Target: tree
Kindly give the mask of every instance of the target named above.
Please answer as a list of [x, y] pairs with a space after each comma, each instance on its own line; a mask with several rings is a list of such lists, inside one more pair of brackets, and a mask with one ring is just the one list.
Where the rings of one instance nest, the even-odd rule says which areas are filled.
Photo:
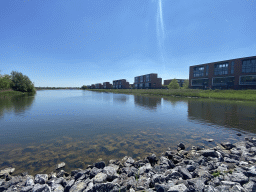
[[6, 90], [11, 88], [11, 83], [12, 83], [10, 75], [0, 75], [0, 90]]
[[170, 83], [168, 86], [169, 89], [179, 89], [180, 87], [178, 83], [177, 79], [174, 78]]
[[11, 73], [12, 87], [13, 90], [24, 92], [35, 92], [34, 84], [31, 81], [28, 77], [29, 76], [24, 75], [21, 73], [16, 71], [12, 71]]
[[83, 89], [87, 89], [87, 87], [88, 86], [84, 85], [80, 88]]
[[183, 83], [182, 89], [188, 89], [189, 87], [189, 80], [187, 78]]

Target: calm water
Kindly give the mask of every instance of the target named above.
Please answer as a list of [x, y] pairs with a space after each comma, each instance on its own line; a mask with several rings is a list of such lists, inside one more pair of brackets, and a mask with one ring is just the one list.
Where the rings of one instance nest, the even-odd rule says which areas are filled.
[[[77, 90], [46, 90], [37, 92], [36, 96], [0, 99], [0, 169], [11, 166], [16, 168], [16, 173], [27, 171], [31, 174], [51, 172], [56, 164], [63, 161], [67, 164], [64, 170], [69, 171], [76, 168], [85, 168], [94, 162], [101, 160], [120, 159], [127, 155], [137, 159], [142, 158], [151, 153], [159, 155], [169, 147], [174, 150], [179, 142], [184, 142], [188, 149], [195, 145], [213, 146], [222, 140], [234, 142], [243, 139], [247, 136], [255, 136], [256, 130], [256, 104], [252, 102], [239, 102], [193, 99], [151, 97], [106, 93]], [[206, 138], [214, 138], [214, 143], [205, 142]], [[238, 132], [242, 133], [242, 137], [236, 136]]]

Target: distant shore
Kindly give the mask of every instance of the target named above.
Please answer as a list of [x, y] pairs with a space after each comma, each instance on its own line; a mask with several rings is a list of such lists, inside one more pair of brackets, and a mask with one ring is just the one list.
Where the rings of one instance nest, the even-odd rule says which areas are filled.
[[192, 98], [190, 97], [197, 98], [203, 98], [220, 99], [231, 100], [252, 101], [256, 101], [256, 90], [209, 90], [189, 89], [86, 89], [90, 91], [103, 92], [107, 92], [123, 94], [142, 95], [160, 96], [171, 97], [185, 97]]

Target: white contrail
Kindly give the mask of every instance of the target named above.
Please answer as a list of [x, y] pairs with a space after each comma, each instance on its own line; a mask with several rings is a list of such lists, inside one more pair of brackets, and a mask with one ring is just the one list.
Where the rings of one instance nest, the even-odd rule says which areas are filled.
[[157, 37], [158, 41], [159, 49], [161, 56], [162, 62], [165, 63], [164, 54], [164, 47], [165, 31], [163, 16], [162, 5], [162, 0], [158, 0], [158, 6], [156, 18], [156, 25]]

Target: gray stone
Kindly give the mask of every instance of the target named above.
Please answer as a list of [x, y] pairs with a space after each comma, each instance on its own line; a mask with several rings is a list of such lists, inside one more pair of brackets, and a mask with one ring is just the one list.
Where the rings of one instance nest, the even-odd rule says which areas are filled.
[[34, 180], [32, 178], [28, 178], [26, 181], [25, 186], [33, 186], [34, 184]]
[[26, 187], [22, 187], [20, 191], [21, 192], [28, 192], [32, 191], [33, 186], [24, 186]]
[[156, 191], [159, 192], [167, 192], [170, 187], [168, 185], [162, 184], [156, 184], [155, 187]]
[[256, 170], [255, 166], [251, 166], [247, 172], [248, 176], [250, 176], [255, 177], [256, 175]]
[[99, 169], [95, 167], [94, 167], [90, 170], [89, 174], [91, 179], [92, 178], [96, 176], [94, 175], [96, 175], [101, 172], [102, 172], [102, 169]]
[[42, 185], [38, 183], [34, 185], [32, 189], [32, 192], [51, 192], [51, 189], [48, 185], [44, 184]]
[[232, 163], [239, 164], [239, 161], [237, 160], [226, 157], [224, 157], [224, 161], [228, 163]]
[[68, 181], [65, 187], [65, 191], [64, 189], [65, 192], [70, 190], [70, 189], [75, 182], [75, 179], [70, 179], [72, 180]]
[[[88, 178], [87, 180], [83, 181], [79, 181], [74, 184], [70, 189], [69, 192], [82, 192], [87, 186], [90, 181], [89, 180]], [[65, 190], [66, 192], [66, 187]]]
[[45, 184], [48, 179], [48, 175], [46, 174], [37, 174], [35, 177], [35, 183], [44, 184]]
[[186, 168], [180, 167], [178, 169], [179, 171], [182, 175], [184, 179], [191, 179], [192, 177], [192, 176]]
[[204, 150], [201, 150], [200, 153], [205, 157], [218, 157], [218, 153], [214, 150], [208, 149]]
[[0, 176], [2, 176], [6, 174], [10, 174], [14, 172], [15, 170], [15, 168], [9, 167], [10, 168], [6, 168], [0, 171]]
[[154, 187], [156, 183], [162, 184], [165, 183], [165, 177], [163, 175], [159, 174], [157, 174], [153, 175], [153, 177], [151, 178], [151, 182]]
[[225, 149], [229, 150], [233, 148], [235, 146], [229, 142], [222, 142], [221, 144]]
[[183, 184], [178, 184], [180, 185], [176, 185], [174, 186], [169, 188], [168, 191], [169, 192], [188, 192], [188, 188]]
[[94, 185], [93, 185], [92, 189], [87, 192], [107, 192], [114, 191], [119, 192], [120, 186], [118, 184], [110, 183], [112, 182], [109, 182], [105, 183], [98, 183]]
[[247, 192], [247, 190], [246, 190], [240, 185], [234, 185], [230, 190], [230, 192]]
[[95, 167], [99, 169], [103, 169], [105, 166], [105, 162], [103, 161], [99, 162], [98, 162], [94, 164]]
[[179, 179], [183, 177], [183, 176], [180, 172], [176, 171], [172, 171], [174, 172], [167, 174], [167, 172], [165, 173], [166, 177], [166, 180]]
[[185, 145], [183, 143], [179, 143], [177, 146], [179, 148], [181, 149], [179, 150], [185, 150]]
[[118, 177], [117, 174], [116, 169], [114, 167], [110, 166], [106, 166], [105, 168], [104, 166], [103, 173], [107, 175], [107, 179], [109, 180], [113, 180]]
[[122, 184], [125, 186], [127, 186], [125, 187], [129, 190], [131, 188], [135, 188], [136, 186], [136, 182], [135, 177], [131, 176], [133, 177], [128, 177], [128, 178], [124, 180]]
[[236, 182], [228, 181], [224, 180], [226, 181], [221, 181], [221, 184], [224, 185], [231, 186], [239, 184]]
[[53, 184], [51, 188], [53, 192], [63, 192], [64, 190], [63, 186], [60, 184]]
[[231, 181], [241, 183], [239, 184], [243, 184], [249, 181], [249, 178], [244, 175], [243, 173], [239, 172], [235, 172], [233, 173], [229, 176]]
[[149, 188], [150, 180], [150, 178], [144, 177], [140, 177], [137, 182], [137, 190], [144, 190]]
[[189, 172], [192, 172], [197, 168], [193, 165], [187, 165], [186, 168]]
[[61, 168], [65, 167], [65, 163], [63, 162], [60, 163], [56, 165], [56, 170], [60, 169]]
[[132, 166], [134, 163], [135, 162], [133, 158], [132, 160], [132, 157], [128, 157], [126, 161], [124, 163], [125, 166]]
[[152, 166], [156, 164], [157, 162], [157, 158], [155, 154], [151, 154], [153, 155], [149, 156], [146, 158]]
[[99, 173], [94, 177], [93, 182], [96, 183], [101, 183], [106, 182], [107, 178], [107, 175], [104, 173]]
[[243, 185], [244, 189], [249, 190], [247, 191], [252, 191], [252, 192], [256, 191], [256, 183], [252, 181], [247, 182], [249, 183]]
[[[123, 167], [120, 171], [120, 173], [125, 173], [128, 177], [133, 176], [139, 175], [137, 174], [139, 173], [138, 169], [134, 168], [136, 167], [130, 166], [132, 167]], [[151, 166], [150, 163], [149, 165]]]
[[141, 175], [145, 173], [148, 173], [152, 168], [151, 164], [148, 163], [144, 165], [145, 166], [140, 167], [138, 173], [139, 171], [139, 175]]

